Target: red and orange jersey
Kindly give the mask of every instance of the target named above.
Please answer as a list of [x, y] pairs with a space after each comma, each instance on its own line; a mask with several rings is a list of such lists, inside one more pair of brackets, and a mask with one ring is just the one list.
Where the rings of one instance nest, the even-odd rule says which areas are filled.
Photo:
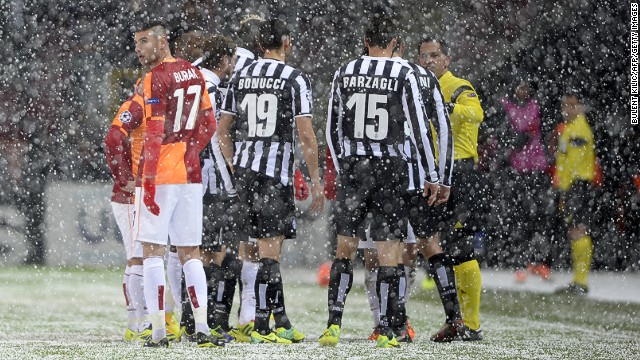
[[[212, 107], [206, 87], [204, 78], [198, 69], [182, 59], [170, 59], [153, 68], [146, 76], [144, 80], [144, 96], [146, 121], [148, 125], [145, 137], [144, 164], [143, 176], [155, 177], [155, 184], [173, 184], [196, 183], [201, 182], [201, 175], [199, 153], [202, 147], [202, 132], [208, 133], [207, 129], [212, 125], [209, 118], [201, 115]], [[156, 134], [155, 129], [156, 125], [161, 125], [161, 134]], [[156, 141], [161, 145], [156, 149]], [[160, 120], [161, 124], [155, 123]]]
[[107, 161], [113, 176], [115, 180], [111, 200], [120, 203], [133, 203], [133, 196], [132, 192], [127, 191], [122, 188], [127, 182], [135, 179], [138, 172], [138, 165], [140, 161], [143, 147], [145, 129], [144, 102], [142, 96], [136, 93], [130, 97], [121, 105], [112, 122], [112, 126], [105, 140]]

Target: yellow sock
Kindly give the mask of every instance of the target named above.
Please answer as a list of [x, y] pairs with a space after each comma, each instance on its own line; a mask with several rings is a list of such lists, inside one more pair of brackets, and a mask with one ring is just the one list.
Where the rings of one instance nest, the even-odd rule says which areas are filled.
[[480, 309], [480, 303], [482, 284], [482, 280], [479, 265], [477, 260], [470, 260], [454, 267], [456, 282], [456, 286], [460, 303], [462, 316], [465, 324], [472, 330], [478, 330], [480, 327], [479, 313]]
[[572, 241], [571, 246], [572, 253], [573, 271], [574, 275], [573, 279], [573, 283], [584, 286], [588, 286], [588, 275], [589, 273], [593, 255], [592, 240], [588, 234], [576, 240]]

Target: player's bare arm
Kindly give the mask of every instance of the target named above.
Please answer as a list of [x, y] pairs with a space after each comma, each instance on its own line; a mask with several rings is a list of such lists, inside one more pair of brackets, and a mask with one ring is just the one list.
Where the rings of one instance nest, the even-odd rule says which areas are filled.
[[217, 129], [219, 138], [219, 142], [222, 153], [232, 172], [233, 170], [233, 160], [234, 150], [232, 141], [230, 133], [231, 126], [234, 120], [233, 115], [226, 113], [222, 113]]
[[312, 126], [311, 117], [304, 116], [296, 118], [296, 124], [299, 133], [299, 137], [311, 179], [311, 190], [313, 202], [312, 203], [310, 209], [315, 212], [321, 211], [323, 207], [324, 197], [323, 189], [320, 184], [318, 165], [318, 148], [316, 136]]

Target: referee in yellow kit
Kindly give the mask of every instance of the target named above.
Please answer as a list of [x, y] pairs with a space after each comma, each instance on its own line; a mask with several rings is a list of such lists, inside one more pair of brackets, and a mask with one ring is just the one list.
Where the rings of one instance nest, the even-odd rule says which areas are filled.
[[479, 265], [474, 255], [472, 240], [475, 233], [481, 230], [480, 223], [479, 205], [485, 201], [477, 169], [478, 155], [477, 149], [478, 137], [478, 129], [484, 117], [479, 99], [473, 86], [466, 80], [454, 76], [448, 69], [450, 62], [449, 48], [444, 40], [427, 37], [420, 42], [420, 65], [434, 73], [439, 80], [445, 103], [449, 113], [454, 143], [454, 174], [450, 200], [443, 205], [443, 218], [439, 220], [438, 232], [433, 233], [433, 237], [440, 238], [440, 232], [445, 234], [440, 240], [447, 253], [452, 257], [457, 282], [456, 286], [460, 302], [463, 319], [468, 329], [462, 340], [473, 341], [483, 339], [483, 333], [480, 327], [479, 314], [481, 287], [481, 275]]

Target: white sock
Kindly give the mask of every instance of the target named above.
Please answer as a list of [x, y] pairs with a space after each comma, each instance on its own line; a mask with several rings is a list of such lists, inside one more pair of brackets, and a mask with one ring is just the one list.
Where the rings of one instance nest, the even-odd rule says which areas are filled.
[[146, 323], [147, 311], [144, 294], [143, 273], [143, 265], [133, 265], [130, 272], [128, 286], [130, 298], [130, 302], [135, 309], [135, 315], [138, 331], [144, 330], [149, 325]]
[[134, 331], [138, 331], [138, 326], [137, 322], [135, 318], [135, 310], [136, 310], [131, 298], [130, 291], [128, 284], [130, 275], [131, 268], [127, 265], [124, 273], [122, 286], [123, 288], [123, 292], [125, 299], [127, 310], [127, 326], [130, 330]]
[[407, 302], [408, 303], [411, 292], [412, 292], [416, 277], [416, 267], [410, 267], [406, 265], [404, 265], [405, 275], [407, 279], [407, 284], [405, 294], [405, 307]]
[[164, 271], [164, 260], [159, 257], [144, 258], [143, 265], [143, 274], [144, 294], [153, 330], [152, 336], [152, 340], [156, 342], [166, 336], [165, 322], [164, 295], [166, 283]]
[[202, 261], [198, 259], [192, 259], [183, 264], [183, 269], [185, 276], [185, 282], [187, 289], [187, 293], [190, 298], [194, 316], [196, 332], [210, 333], [207, 321], [207, 282]]
[[173, 309], [181, 309], [182, 277], [182, 270], [183, 268], [178, 255], [177, 252], [173, 252], [169, 251], [167, 257], [167, 276], [171, 294], [173, 304], [169, 304], [167, 301], [167, 311], [170, 312], [175, 310]]
[[366, 288], [371, 312], [374, 323], [374, 327], [378, 327], [380, 316], [380, 305], [377, 294], [376, 287], [378, 271], [377, 269], [371, 270], [365, 270], [365, 284]]
[[242, 286], [241, 301], [241, 308], [238, 321], [238, 325], [244, 325], [255, 320], [255, 308], [256, 304], [255, 289], [255, 282], [259, 266], [259, 262], [252, 262], [244, 260], [243, 263], [241, 273]]

